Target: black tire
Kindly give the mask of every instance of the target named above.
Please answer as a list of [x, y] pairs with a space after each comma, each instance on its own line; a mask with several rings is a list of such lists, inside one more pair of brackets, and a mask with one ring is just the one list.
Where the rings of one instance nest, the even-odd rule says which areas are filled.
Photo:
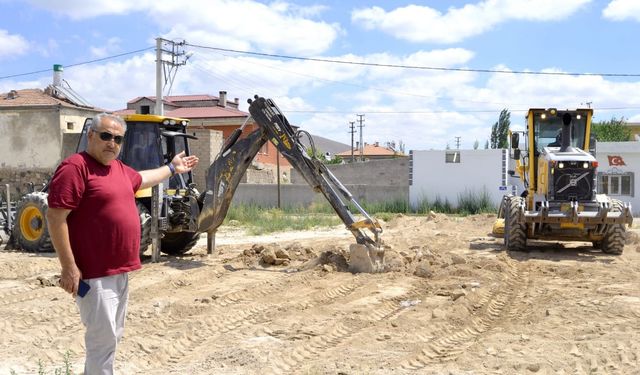
[[519, 208], [521, 204], [524, 204], [524, 198], [520, 197], [512, 196], [510, 197], [505, 197], [505, 233], [504, 237], [505, 245], [508, 251], [526, 251], [526, 224], [519, 222]]
[[505, 218], [506, 206], [507, 206], [509, 201], [513, 196], [511, 195], [505, 195], [501, 201], [501, 202], [498, 209], [497, 217], [498, 219]]
[[[610, 224], [608, 227], [600, 244], [600, 249], [605, 253], [615, 255], [622, 255], [624, 248], [626, 231], [625, 224]], [[623, 212], [623, 203], [615, 199], [611, 199], [612, 211], [617, 212]]]
[[15, 221], [12, 234], [18, 248], [31, 252], [50, 252], [54, 251], [46, 221], [46, 215], [48, 207], [47, 198], [48, 194], [43, 192], [33, 192], [23, 196], [17, 204], [16, 209]]
[[171, 255], [181, 255], [186, 253], [191, 250], [198, 240], [201, 233], [185, 232], [176, 232], [174, 233], [165, 233], [164, 237], [161, 240], [161, 251], [166, 254]]
[[141, 258], [148, 247], [152, 243], [151, 232], [151, 215], [145, 205], [141, 201], [136, 201], [136, 205], [137, 207], [140, 220], [141, 231], [140, 246], [139, 253]]

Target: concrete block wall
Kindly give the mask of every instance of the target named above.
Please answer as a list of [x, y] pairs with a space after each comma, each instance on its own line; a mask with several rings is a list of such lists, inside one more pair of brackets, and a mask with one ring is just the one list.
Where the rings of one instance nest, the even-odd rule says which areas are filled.
[[14, 202], [20, 199], [21, 196], [31, 191], [30, 185], [31, 183], [37, 192], [42, 189], [44, 183], [48, 182], [54, 171], [53, 169], [30, 169], [2, 168], [0, 171], [0, 191], [4, 199], [6, 192], [6, 184], [10, 184], [11, 196], [11, 200]]
[[[332, 165], [327, 165], [327, 167], [342, 184], [351, 184], [372, 185], [387, 186], [408, 187], [409, 183], [409, 173], [410, 169], [409, 164], [409, 158], [398, 158], [394, 159], [371, 160], [362, 162]], [[291, 169], [291, 182], [294, 184], [305, 184], [305, 181], [298, 171]]]
[[[357, 201], [362, 204], [365, 202], [370, 203], [387, 202], [397, 200], [409, 201], [409, 192], [408, 187], [401, 188], [394, 186], [356, 185], [349, 184], [345, 186]], [[277, 207], [278, 188], [278, 184], [240, 184], [235, 193], [233, 201], [234, 204], [253, 204], [263, 207]], [[321, 193], [314, 192], [310, 186], [306, 184], [280, 184], [280, 195], [281, 207], [308, 206], [315, 202], [328, 202]], [[338, 192], [341, 199], [347, 204], [347, 200]]]
[[222, 132], [208, 129], [196, 129], [188, 128], [187, 132], [197, 137], [197, 140], [189, 139], [190, 150], [191, 154], [198, 156], [199, 160], [199, 164], [193, 171], [194, 181], [199, 191], [204, 191], [206, 187], [206, 176], [207, 170], [221, 149], [223, 142]]

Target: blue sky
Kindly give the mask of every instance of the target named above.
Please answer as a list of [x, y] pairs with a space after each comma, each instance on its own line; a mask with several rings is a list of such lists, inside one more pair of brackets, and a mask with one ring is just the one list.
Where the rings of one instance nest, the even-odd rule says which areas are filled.
[[[124, 108], [127, 101], [137, 96], [155, 95], [155, 55], [152, 49], [99, 62], [74, 66], [80, 63], [152, 47], [156, 37], [185, 41], [189, 44], [262, 53], [366, 63], [446, 68], [544, 72], [633, 74], [629, 77], [602, 76], [532, 75], [376, 67], [350, 64], [337, 64], [232, 53], [187, 46], [192, 55], [187, 64], [179, 68], [170, 94], [216, 94], [223, 89], [243, 103], [255, 94], [273, 98], [292, 122], [313, 133], [349, 144], [348, 123], [365, 113], [364, 141], [368, 143], [402, 141], [408, 149], [441, 149], [461, 138], [461, 148], [471, 148], [477, 139], [482, 148], [502, 107], [511, 110], [513, 127], [522, 127], [525, 109], [532, 107], [576, 108], [592, 103], [596, 120], [607, 120], [614, 116], [640, 122], [640, 77], [638, 39], [640, 32], [640, 0], [588, 0], [382, 1], [309, 1], [195, 0], [184, 2], [160, 0], [88, 0], [0, 0], [0, 92], [24, 88], [44, 88], [50, 82], [53, 63], [65, 65], [64, 77], [73, 89], [94, 105], [111, 110]], [[47, 72], [6, 78], [10, 76], [42, 70]]]

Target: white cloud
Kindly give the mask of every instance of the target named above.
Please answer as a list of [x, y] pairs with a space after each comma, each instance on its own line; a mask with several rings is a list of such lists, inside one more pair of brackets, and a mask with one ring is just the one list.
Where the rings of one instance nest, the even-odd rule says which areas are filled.
[[567, 0], [563, 1], [549, 0], [488, 0], [474, 4], [468, 4], [460, 8], [449, 8], [445, 14], [429, 6], [410, 5], [389, 11], [377, 6], [353, 10], [351, 18], [353, 22], [361, 25], [368, 29], [378, 29], [397, 38], [415, 42], [456, 43], [472, 36], [486, 32], [498, 24], [511, 20], [546, 21], [553, 21], [562, 19], [577, 11], [592, 0]]
[[135, 11], [151, 10], [154, 3], [152, 0], [139, 0], [135, 1], [123, 0], [96, 0], [92, 1], [76, 0], [27, 0], [33, 5], [39, 7], [60, 15], [66, 16], [74, 20], [79, 20], [92, 18], [107, 15], [120, 15]]
[[635, 19], [636, 21], [640, 21], [640, 2], [636, 0], [612, 0], [602, 12], [604, 17], [611, 20], [618, 21], [629, 19]]
[[127, 101], [138, 96], [149, 95], [155, 95], [155, 53], [148, 53], [120, 62], [113, 62], [102, 65], [93, 64], [78, 66], [64, 70], [64, 78], [76, 92], [93, 105], [108, 110], [125, 109]]
[[[171, 38], [183, 38], [191, 43], [213, 45], [236, 49], [245, 46], [253, 50], [269, 52], [285, 52], [295, 54], [310, 55], [322, 52], [329, 48], [340, 32], [339, 26], [321, 21], [316, 21], [300, 16], [301, 12], [298, 8], [291, 8], [278, 3], [267, 5], [250, 0], [220, 1], [214, 2], [201, 0], [182, 3], [173, 2], [168, 6], [159, 8], [154, 14], [155, 21], [162, 22], [168, 18], [182, 20], [165, 34]], [[209, 12], [202, 12], [207, 8], [214, 10]]]
[[28, 41], [22, 36], [17, 34], [10, 34], [7, 30], [0, 29], [0, 60], [5, 59], [10, 59], [16, 56], [21, 55], [25, 53], [29, 50], [30, 46]]
[[90, 51], [92, 56], [99, 58], [101, 58], [117, 53], [121, 50], [120, 45], [121, 41], [120, 38], [112, 37], [107, 40], [103, 45], [98, 47], [94, 46], [90, 47]]
[[248, 49], [269, 52], [282, 52], [307, 55], [317, 54], [328, 49], [341, 31], [338, 25], [311, 19], [321, 13], [325, 8], [321, 6], [304, 7], [283, 2], [265, 4], [252, 0], [195, 0], [184, 2], [164, 0], [102, 0], [89, 2], [80, 0], [61, 1], [41, 0], [29, 0], [32, 4], [58, 14], [75, 19], [86, 19], [108, 15], [120, 15], [135, 12], [142, 12], [150, 16], [165, 32], [164, 37], [175, 39], [184, 39], [191, 43], [238, 49]]

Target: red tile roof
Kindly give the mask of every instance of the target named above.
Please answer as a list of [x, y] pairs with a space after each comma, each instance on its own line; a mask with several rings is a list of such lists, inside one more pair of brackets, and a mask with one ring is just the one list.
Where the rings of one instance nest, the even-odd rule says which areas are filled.
[[[186, 95], [170, 96], [166, 96], [165, 99], [172, 102], [191, 101], [199, 101], [216, 100], [220, 98], [210, 95], [206, 94], [202, 94], [200, 95]], [[155, 96], [154, 99], [155, 101]]]
[[[395, 152], [389, 148], [373, 145], [365, 144], [363, 151], [363, 156], [383, 156], [404, 155], [400, 152]], [[335, 155], [342, 156], [351, 156], [351, 149], [337, 154]], [[359, 149], [354, 149], [354, 155], [356, 156], [360, 155]]]
[[[163, 102], [167, 103], [176, 102], [176, 103], [186, 101], [201, 101], [218, 100], [219, 98], [211, 95], [205, 94], [199, 94], [195, 95], [187, 95], [165, 96], [163, 98]], [[128, 101], [129, 104], [134, 103], [142, 99], [146, 98], [152, 101], [156, 100], [156, 96], [140, 96]]]
[[166, 112], [167, 116], [191, 119], [200, 118], [214, 118], [237, 117], [245, 117], [249, 115], [248, 113], [232, 108], [215, 106], [217, 107], [184, 107], [169, 111]]
[[93, 108], [81, 107], [61, 99], [57, 98], [46, 93], [40, 89], [25, 89], [21, 90], [13, 90], [7, 93], [0, 94], [0, 107], [29, 106], [54, 106], [59, 105], [70, 108], [79, 108], [92, 110], [93, 109], [98, 111], [101, 109]]

